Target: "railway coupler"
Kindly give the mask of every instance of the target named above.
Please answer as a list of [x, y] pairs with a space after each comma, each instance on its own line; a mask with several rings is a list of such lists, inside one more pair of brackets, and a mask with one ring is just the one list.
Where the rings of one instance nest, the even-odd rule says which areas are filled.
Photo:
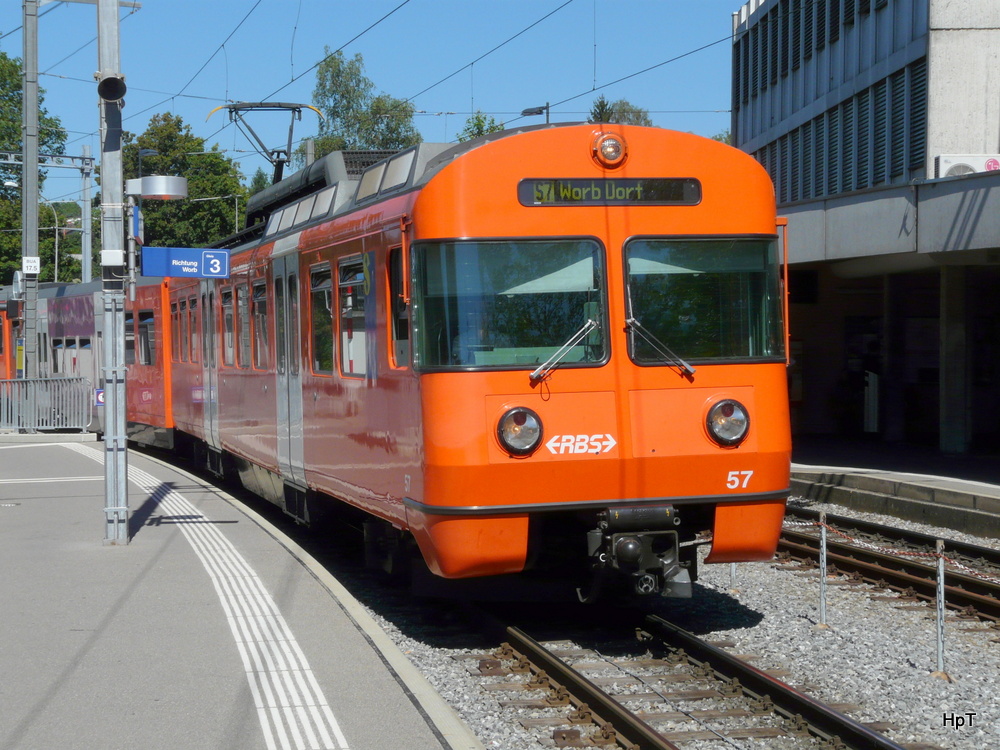
[[[673, 505], [614, 508], [601, 512], [598, 517], [598, 527], [587, 533], [588, 555], [594, 576], [594, 590], [605, 584], [612, 575], [624, 576], [635, 594], [646, 596], [655, 594], [673, 598], [690, 598], [692, 594], [692, 561], [682, 561], [679, 535], [676, 529], [680, 524], [680, 519]], [[582, 602], [597, 594], [578, 592]]]

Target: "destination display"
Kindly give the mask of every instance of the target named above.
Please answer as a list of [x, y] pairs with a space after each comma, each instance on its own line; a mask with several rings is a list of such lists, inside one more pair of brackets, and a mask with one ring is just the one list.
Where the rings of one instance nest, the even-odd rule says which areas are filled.
[[518, 199], [523, 206], [571, 206], [626, 205], [697, 205], [701, 200], [701, 185], [699, 180], [692, 178], [630, 178], [608, 179], [533, 179], [522, 180], [518, 186]]

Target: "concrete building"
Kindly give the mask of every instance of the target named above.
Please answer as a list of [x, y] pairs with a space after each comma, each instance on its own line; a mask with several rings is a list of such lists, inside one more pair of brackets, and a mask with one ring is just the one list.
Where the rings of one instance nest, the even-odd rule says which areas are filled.
[[798, 434], [868, 434], [877, 439], [932, 444], [949, 453], [1000, 452], [1000, 318], [1000, 2], [979, 0], [752, 0], [733, 15], [732, 143], [755, 156], [773, 176], [780, 213], [789, 218], [793, 420]]

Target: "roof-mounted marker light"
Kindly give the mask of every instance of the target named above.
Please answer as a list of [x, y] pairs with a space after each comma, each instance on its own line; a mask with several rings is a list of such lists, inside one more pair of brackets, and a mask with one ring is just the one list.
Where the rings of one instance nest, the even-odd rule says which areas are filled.
[[593, 145], [593, 157], [604, 168], [613, 169], [621, 166], [627, 158], [627, 146], [625, 141], [620, 135], [604, 133], [597, 136]]

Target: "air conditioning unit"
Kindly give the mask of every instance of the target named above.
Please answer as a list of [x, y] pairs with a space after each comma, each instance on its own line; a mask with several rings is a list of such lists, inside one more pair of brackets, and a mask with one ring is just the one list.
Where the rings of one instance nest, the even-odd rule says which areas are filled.
[[952, 177], [983, 172], [1000, 170], [1000, 155], [996, 154], [976, 155], [940, 155], [935, 157], [935, 178]]

